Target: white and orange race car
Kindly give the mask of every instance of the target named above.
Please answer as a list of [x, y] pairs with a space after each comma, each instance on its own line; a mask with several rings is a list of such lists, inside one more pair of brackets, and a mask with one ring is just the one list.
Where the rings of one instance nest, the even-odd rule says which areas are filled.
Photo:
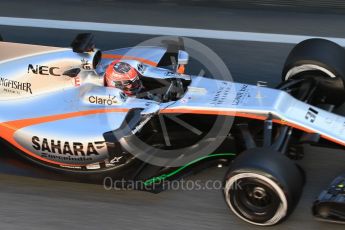
[[[302, 157], [302, 144], [307, 143], [337, 147], [345, 146], [345, 117], [332, 112], [334, 108], [342, 104], [345, 98], [345, 50], [333, 42], [321, 39], [306, 40], [295, 46], [288, 57], [283, 70], [282, 83], [275, 89], [233, 82], [227, 79], [189, 75], [183, 72], [188, 62], [188, 53], [177, 45], [175, 51], [165, 47], [140, 47], [119, 49], [101, 52], [94, 47], [91, 34], [80, 34], [72, 43], [72, 48], [62, 48], [0, 42], [0, 138], [22, 156], [31, 162], [54, 171], [70, 175], [105, 175], [128, 181], [141, 181], [145, 190], [161, 188], [170, 181], [213, 163], [230, 165], [224, 180], [224, 197], [232, 212], [249, 223], [266, 226], [279, 223], [291, 213], [296, 205], [302, 192], [304, 181], [303, 170], [293, 161]], [[108, 64], [117, 58], [136, 69], [144, 86], [142, 93], [129, 97], [121, 89], [104, 86], [104, 72]], [[344, 206], [325, 206], [321, 198], [314, 206], [315, 215], [340, 221], [345, 219]], [[337, 194], [326, 199], [340, 199]]]

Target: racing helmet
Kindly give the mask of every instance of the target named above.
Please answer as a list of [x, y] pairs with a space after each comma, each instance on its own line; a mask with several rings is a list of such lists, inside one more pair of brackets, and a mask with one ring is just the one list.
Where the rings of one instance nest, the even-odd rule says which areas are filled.
[[141, 90], [142, 86], [142, 84], [138, 74], [137, 70], [127, 63], [118, 60], [113, 62], [107, 67], [105, 74], [105, 80], [106, 86], [114, 87], [123, 90], [123, 92], [129, 96], [135, 95], [137, 93]]

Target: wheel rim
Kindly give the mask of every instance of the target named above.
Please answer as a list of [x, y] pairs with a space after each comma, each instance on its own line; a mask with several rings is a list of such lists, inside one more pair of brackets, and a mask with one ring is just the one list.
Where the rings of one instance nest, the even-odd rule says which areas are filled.
[[247, 222], [257, 225], [273, 225], [277, 223], [286, 216], [287, 210], [287, 200], [283, 191], [273, 180], [259, 174], [251, 173], [241, 173], [232, 177], [227, 181], [224, 192], [226, 200], [231, 210], [239, 217]]
[[277, 210], [279, 206], [279, 198], [272, 189], [270, 185], [263, 181], [256, 179], [249, 178], [246, 178], [238, 180], [238, 188], [234, 190], [229, 190], [231, 202], [235, 204], [235, 208], [244, 216], [256, 222], [264, 222], [272, 218]]

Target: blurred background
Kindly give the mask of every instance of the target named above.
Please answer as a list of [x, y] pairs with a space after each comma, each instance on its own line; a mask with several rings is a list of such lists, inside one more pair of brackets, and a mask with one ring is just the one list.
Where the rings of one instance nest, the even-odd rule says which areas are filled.
[[[235, 81], [255, 84], [258, 80], [268, 82], [269, 87], [279, 83], [281, 79], [281, 70], [286, 57], [294, 42], [300, 36], [316, 36], [345, 39], [344, 22], [345, 1], [337, 0], [299, 0], [295, 1], [253, 0], [134, 0], [130, 1], [120, 0], [0, 0], [0, 32], [6, 41], [66, 47], [79, 32], [92, 30], [95, 36], [97, 46], [103, 50], [132, 46], [159, 35], [162, 27], [211, 30], [210, 34], [221, 32], [248, 32], [234, 39], [203, 36], [190, 37], [211, 48], [227, 65]], [[166, 191], [157, 195], [135, 191], [107, 191], [99, 185], [71, 182], [66, 182], [66, 178], [24, 163], [2, 146], [0, 157], [0, 197], [1, 201], [0, 216], [0, 229], [233, 229], [256, 229], [235, 217], [226, 207], [220, 190], [182, 191]], [[307, 173], [307, 183], [301, 200], [295, 212], [286, 222], [270, 229], [344, 229], [341, 225], [323, 223], [313, 220], [310, 208], [315, 197], [337, 175], [345, 170], [345, 152], [307, 146], [304, 159], [299, 162]], [[56, 28], [60, 20], [67, 21], [94, 22], [121, 25], [142, 25], [156, 27], [155, 34], [135, 31], [123, 32], [106, 32], [96, 26], [79, 30]], [[191, 180], [221, 180], [227, 168], [213, 168], [187, 178]], [[47, 25], [32, 24], [18, 23], [14, 26], [9, 24], [9, 18], [45, 19], [57, 20]], [[269, 38], [266, 42], [259, 41], [258, 35], [263, 34]]]

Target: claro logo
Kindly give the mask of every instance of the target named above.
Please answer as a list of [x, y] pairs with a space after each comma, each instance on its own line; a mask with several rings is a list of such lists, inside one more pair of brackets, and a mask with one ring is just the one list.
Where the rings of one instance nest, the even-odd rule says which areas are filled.
[[109, 97], [99, 96], [89, 96], [89, 99], [88, 99], [90, 103], [95, 104], [104, 105], [108, 105], [110, 106], [118, 103], [117, 99], [116, 101], [116, 96], [113, 96], [109, 95]]
[[29, 63], [27, 72], [39, 75], [45, 75], [58, 76], [62, 76], [58, 72], [60, 68], [58, 67], [51, 67], [47, 66], [35, 65], [30, 64]]
[[51, 153], [75, 156], [82, 156], [99, 155], [98, 149], [101, 149], [105, 147], [105, 141], [89, 142], [87, 143], [73, 142], [56, 140], [44, 138], [40, 138], [36, 136], [32, 136], [32, 147], [36, 150], [44, 152]]

